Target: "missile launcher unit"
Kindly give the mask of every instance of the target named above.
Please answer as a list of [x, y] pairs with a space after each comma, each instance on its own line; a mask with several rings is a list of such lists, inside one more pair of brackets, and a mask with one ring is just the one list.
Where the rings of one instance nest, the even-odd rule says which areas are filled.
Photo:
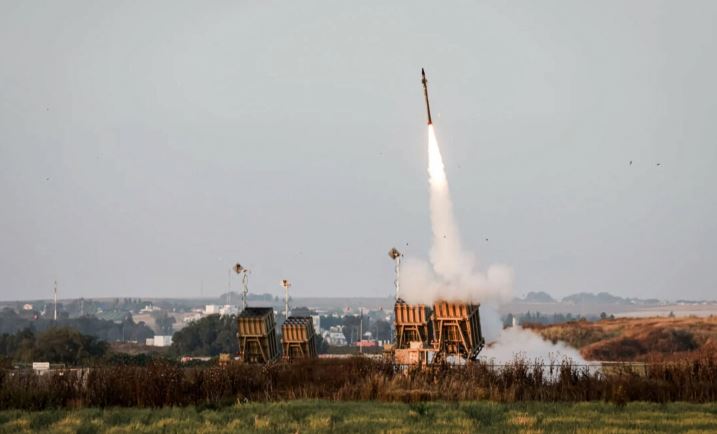
[[278, 358], [279, 354], [279, 348], [277, 340], [275, 327], [276, 325], [274, 317], [273, 308], [267, 307], [247, 307], [237, 316], [238, 327], [239, 353], [240, 361], [248, 363], [257, 363], [266, 364]]
[[283, 358], [287, 360], [306, 359], [312, 359], [317, 357], [315, 333], [311, 317], [288, 317], [282, 326], [282, 336]]
[[438, 361], [448, 360], [448, 356], [456, 356], [468, 360], [475, 360], [482, 349], [485, 342], [481, 331], [479, 311], [479, 305], [460, 303], [441, 302], [434, 303], [433, 314], [434, 338], [433, 345], [437, 352], [436, 356]]
[[394, 307], [395, 319], [396, 343], [393, 349], [394, 353], [394, 359], [397, 364], [406, 365], [427, 364], [429, 359], [429, 347], [432, 336], [432, 324], [430, 320], [431, 309], [422, 304], [410, 305], [398, 297]]
[[395, 319], [396, 341], [396, 348], [399, 349], [409, 348], [411, 342], [421, 342], [425, 344], [429, 344], [432, 336], [432, 325], [430, 319], [431, 309], [422, 304], [416, 305], [409, 305], [399, 298], [396, 302], [394, 307]]

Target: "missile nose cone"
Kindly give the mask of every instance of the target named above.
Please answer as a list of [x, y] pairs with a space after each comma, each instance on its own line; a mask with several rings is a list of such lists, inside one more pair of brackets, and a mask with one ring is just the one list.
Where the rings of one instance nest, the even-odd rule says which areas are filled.
[[426, 107], [428, 121], [428, 125], [431, 125], [432, 123], [431, 115], [430, 110], [430, 106], [428, 96], [428, 90], [427, 86], [428, 82], [425, 75], [425, 71], [423, 67], [421, 71], [422, 73], [422, 82], [424, 90], [424, 94]]

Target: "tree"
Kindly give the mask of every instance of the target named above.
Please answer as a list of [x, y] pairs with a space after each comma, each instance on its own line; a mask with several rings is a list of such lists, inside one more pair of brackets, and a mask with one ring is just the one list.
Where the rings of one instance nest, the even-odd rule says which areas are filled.
[[388, 321], [381, 319], [377, 319], [374, 323], [370, 329], [375, 333], [374, 338], [380, 340], [390, 340], [392, 337], [391, 329], [391, 325]]
[[315, 337], [316, 348], [318, 353], [320, 354], [324, 354], [328, 353], [329, 345], [323, 338], [321, 335], [316, 334]]
[[181, 330], [175, 333], [173, 337], [172, 351], [175, 355], [216, 356], [222, 353], [236, 354], [238, 350], [236, 317], [232, 315], [222, 316], [218, 315], [210, 315], [193, 322]]
[[173, 324], [177, 321], [174, 317], [169, 315], [166, 311], [163, 311], [153, 314], [155, 321], [157, 331], [161, 335], [172, 335], [173, 331]]
[[601, 312], [600, 315], [600, 319], [603, 320], [607, 319], [607, 314], [605, 312]]
[[47, 361], [55, 363], [64, 363], [70, 365], [76, 365], [93, 358], [97, 358], [103, 356], [106, 352], [108, 347], [106, 343], [98, 340], [94, 337], [82, 334], [76, 330], [66, 327], [59, 327], [55, 328], [51, 328], [39, 334], [36, 339], [33, 354], [33, 360]]

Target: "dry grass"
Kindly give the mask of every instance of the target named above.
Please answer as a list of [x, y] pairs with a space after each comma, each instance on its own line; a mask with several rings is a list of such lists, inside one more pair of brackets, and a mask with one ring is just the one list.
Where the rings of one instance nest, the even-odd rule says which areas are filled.
[[580, 350], [581, 354], [588, 360], [643, 361], [667, 361], [700, 358], [717, 352], [717, 317], [700, 318], [694, 317], [666, 318], [661, 316], [650, 318], [623, 318], [593, 322], [579, 321], [550, 325], [526, 325], [548, 339], [554, 341], [563, 341]]
[[[245, 402], [320, 399], [340, 401], [363, 401], [374, 400], [413, 403], [436, 401], [489, 400], [501, 402], [548, 401], [607, 401], [622, 404], [635, 401], [670, 402], [676, 401], [705, 402], [717, 401], [717, 360], [713, 358], [643, 366], [638, 374], [632, 367], [616, 366], [597, 372], [563, 363], [546, 369], [519, 361], [499, 369], [480, 363], [457, 367], [442, 366], [431, 369], [399, 369], [391, 364], [358, 357], [350, 359], [321, 360], [288, 364], [281, 363], [267, 367], [232, 363], [226, 367], [200, 367], [188, 368], [157, 362], [146, 366], [117, 366], [93, 368], [82, 373], [65, 371], [62, 375], [37, 376], [29, 372], [0, 370], [0, 409], [23, 409], [36, 410], [66, 407], [155, 407], [192, 406], [218, 408]], [[414, 410], [420, 413], [422, 406]]]

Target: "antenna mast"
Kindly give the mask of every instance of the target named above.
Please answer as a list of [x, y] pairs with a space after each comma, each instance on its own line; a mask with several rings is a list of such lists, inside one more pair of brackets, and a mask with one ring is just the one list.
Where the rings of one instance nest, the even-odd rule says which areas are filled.
[[247, 269], [238, 263], [234, 267], [234, 271], [238, 274], [242, 274], [242, 282], [243, 286], [242, 295], [242, 304], [244, 311], [247, 307], [248, 285], [248, 274], [250, 270]]
[[289, 313], [289, 288], [292, 284], [287, 280], [285, 279], [280, 282], [280, 284], [285, 290], [285, 307], [284, 305], [285, 320], [288, 319]]
[[402, 255], [394, 246], [388, 253], [389, 257], [394, 260], [395, 264], [395, 278], [394, 282], [395, 288], [395, 299], [398, 300], [400, 295], [400, 263]]

